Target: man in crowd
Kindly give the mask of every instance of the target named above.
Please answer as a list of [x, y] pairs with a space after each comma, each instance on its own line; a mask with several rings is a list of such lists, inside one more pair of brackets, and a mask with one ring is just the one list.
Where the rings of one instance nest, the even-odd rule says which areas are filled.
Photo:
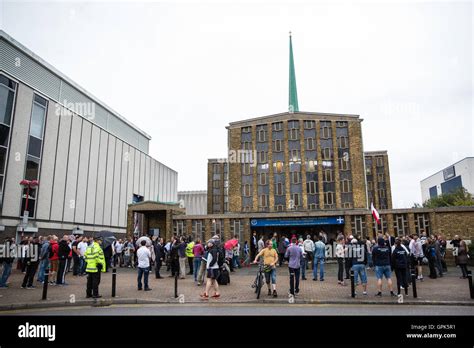
[[306, 269], [310, 268], [308, 266], [313, 260], [314, 243], [312, 240], [310, 235], [307, 235], [306, 239], [303, 243], [304, 252], [306, 253], [305, 266]]
[[0, 262], [3, 266], [3, 271], [0, 280], [0, 289], [8, 289], [8, 279], [11, 273], [12, 266], [16, 256], [16, 246], [13, 239], [6, 238], [3, 247], [3, 252], [8, 253], [4, 257], [0, 259]]
[[298, 246], [296, 238], [292, 238], [291, 244], [286, 250], [284, 257], [288, 258], [289, 260], [288, 266], [290, 279], [290, 287], [289, 294], [293, 296], [299, 293], [299, 287], [300, 269], [302, 254], [302, 249]]
[[318, 264], [320, 268], [320, 281], [324, 281], [324, 265], [325, 261], [326, 247], [323, 241], [323, 235], [319, 235], [318, 237], [318, 241], [315, 243], [314, 248], [314, 255], [313, 276], [313, 281], [317, 281], [317, 280]]
[[391, 296], [396, 296], [393, 291], [393, 286], [391, 278], [391, 248], [387, 245], [385, 239], [379, 236], [377, 246], [374, 247], [372, 253], [373, 260], [375, 267], [375, 272], [377, 280], [377, 284], [378, 292], [375, 296], [382, 297], [382, 280], [384, 276], [387, 280], [388, 288], [389, 288]]
[[77, 276], [80, 275], [81, 261], [80, 252], [78, 248], [79, 243], [81, 243], [83, 238], [82, 236], [77, 236], [73, 243], [72, 244], [72, 248], [73, 268], [73, 276]]
[[[23, 280], [21, 288], [26, 289], [35, 289], [35, 286], [33, 284], [34, 277], [38, 268], [39, 262], [39, 258], [37, 253], [39, 246], [38, 238], [30, 237], [28, 241], [28, 254], [25, 260], [26, 264], [26, 273]], [[36, 251], [33, 251], [33, 248], [36, 248]]]
[[48, 254], [50, 265], [49, 284], [52, 285], [56, 285], [56, 282], [53, 280], [58, 270], [58, 237], [55, 235], [53, 235], [50, 241], [49, 249], [48, 250]]
[[78, 244], [78, 249], [80, 257], [80, 262], [79, 275], [82, 276], [86, 275], [85, 268], [86, 268], [85, 257], [85, 252], [89, 244], [89, 238], [85, 236], [81, 239], [83, 240]]
[[65, 277], [67, 272], [67, 264], [70, 251], [69, 244], [68, 246], [68, 241], [69, 239], [67, 235], [64, 235], [61, 241], [59, 242], [58, 247], [58, 263], [59, 261], [58, 268], [56, 284], [59, 285], [68, 285], [65, 281]]
[[163, 261], [165, 257], [165, 252], [163, 244], [163, 238], [159, 238], [154, 242], [155, 260], [155, 275], [156, 279], [161, 279], [160, 271], [162, 264]]
[[148, 291], [152, 290], [149, 287], [148, 282], [150, 267], [151, 252], [146, 246], [146, 241], [142, 239], [140, 248], [137, 250], [138, 272], [138, 276], [137, 280], [138, 284], [138, 290], [142, 290], [142, 276], [144, 281], [144, 291]]
[[93, 239], [87, 248], [84, 255], [86, 264], [87, 281], [86, 296], [88, 298], [100, 298], [99, 291], [99, 287], [101, 276], [101, 272], [105, 272], [106, 264], [103, 251], [101, 247], [102, 241], [102, 237], [97, 237]]
[[41, 247], [39, 255], [40, 264], [39, 269], [37, 281], [41, 283], [43, 283], [45, 279], [45, 273], [47, 269], [49, 269], [50, 265], [49, 258], [49, 251], [50, 245], [51, 235], [48, 235], [48, 236], [44, 238]]

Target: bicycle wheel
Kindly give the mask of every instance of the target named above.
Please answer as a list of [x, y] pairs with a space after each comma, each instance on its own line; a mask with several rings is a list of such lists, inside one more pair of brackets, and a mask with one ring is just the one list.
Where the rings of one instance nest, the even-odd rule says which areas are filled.
[[257, 299], [259, 299], [261, 293], [261, 289], [263, 285], [263, 278], [262, 274], [259, 274], [257, 280], [257, 285], [256, 289]]

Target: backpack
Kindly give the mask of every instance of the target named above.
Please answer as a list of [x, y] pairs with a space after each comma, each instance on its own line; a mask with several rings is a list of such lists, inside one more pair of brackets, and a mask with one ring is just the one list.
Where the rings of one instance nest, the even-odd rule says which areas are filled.
[[228, 271], [226, 271], [228, 270], [224, 268], [220, 270], [219, 275], [217, 279], [218, 284], [221, 285], [226, 285], [230, 283], [230, 276]]
[[218, 248], [217, 254], [218, 258], [217, 263], [218, 261], [218, 266], [221, 267], [224, 265], [225, 261], [225, 251], [223, 247], [222, 246]]

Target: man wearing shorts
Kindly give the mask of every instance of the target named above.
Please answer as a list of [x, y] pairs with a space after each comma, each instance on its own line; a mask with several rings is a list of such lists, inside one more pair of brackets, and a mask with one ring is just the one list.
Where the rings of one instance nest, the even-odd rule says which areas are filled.
[[351, 240], [351, 244], [350, 249], [351, 247], [352, 263], [352, 269], [354, 272], [354, 276], [355, 288], [357, 289], [359, 282], [359, 276], [360, 278], [360, 282], [362, 286], [363, 291], [363, 295], [367, 296], [367, 276], [366, 272], [367, 256], [368, 255], [367, 250], [366, 244], [355, 238]]
[[387, 280], [388, 288], [389, 288], [391, 296], [396, 296], [393, 291], [393, 287], [391, 277], [391, 248], [387, 245], [382, 237], [378, 237], [378, 245], [374, 247], [372, 252], [373, 258], [373, 262], [375, 266], [375, 272], [377, 280], [378, 293], [375, 295], [381, 298], [382, 294], [382, 280], [384, 276]]
[[257, 263], [257, 261], [262, 255], [264, 262], [264, 272], [267, 285], [268, 289], [268, 294], [270, 297], [273, 293], [273, 297], [277, 297], [276, 286], [276, 265], [278, 261], [278, 255], [277, 251], [273, 247], [272, 240], [267, 240], [266, 244], [266, 248], [262, 249], [255, 257], [254, 263]]

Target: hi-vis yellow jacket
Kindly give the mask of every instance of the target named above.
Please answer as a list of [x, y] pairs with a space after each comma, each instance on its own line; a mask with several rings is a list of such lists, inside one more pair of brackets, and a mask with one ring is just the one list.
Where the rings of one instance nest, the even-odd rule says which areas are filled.
[[93, 244], [87, 247], [84, 256], [86, 264], [86, 272], [93, 273], [98, 272], [97, 265], [99, 264], [103, 265], [101, 271], [104, 272], [106, 271], [106, 267], [105, 260], [102, 248], [100, 246], [97, 242], [93, 242]]

